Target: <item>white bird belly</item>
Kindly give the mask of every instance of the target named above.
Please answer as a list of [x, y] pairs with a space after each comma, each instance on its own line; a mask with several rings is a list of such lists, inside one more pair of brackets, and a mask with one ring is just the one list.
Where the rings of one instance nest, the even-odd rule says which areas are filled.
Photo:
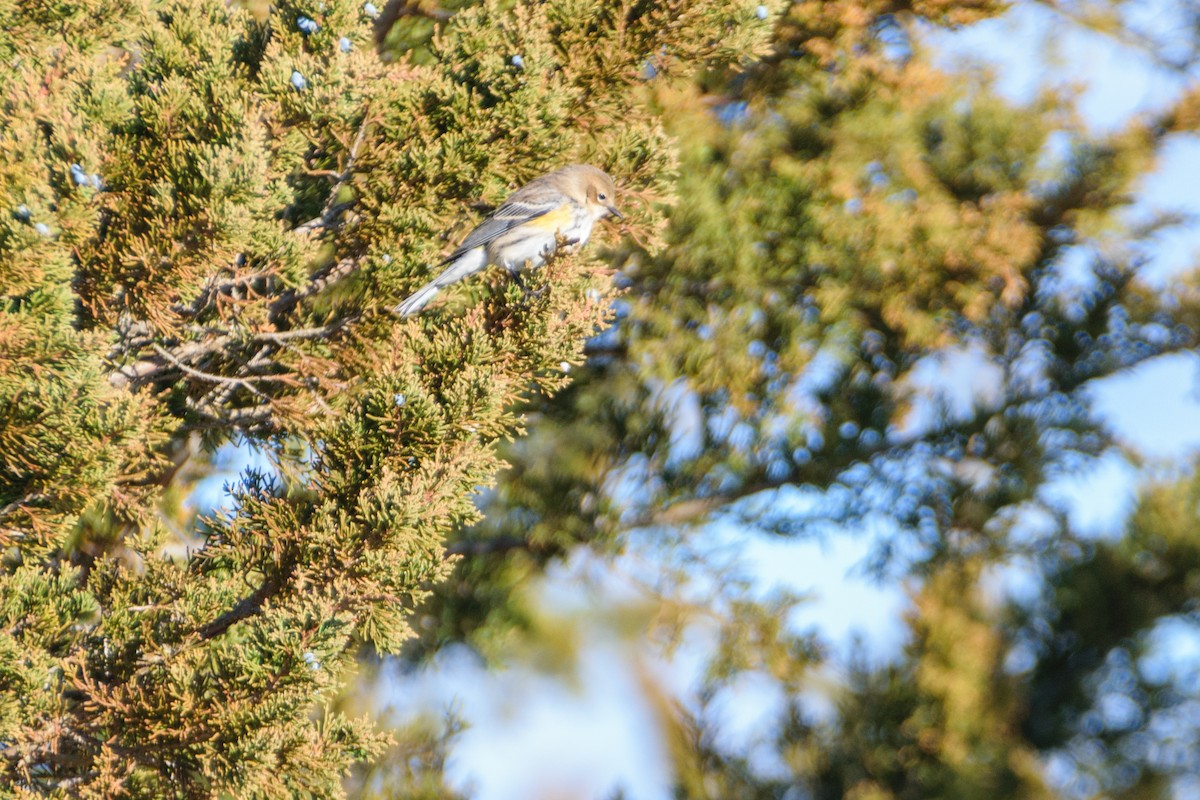
[[572, 241], [571, 250], [577, 249], [587, 242], [592, 228], [592, 219], [581, 208], [568, 223], [553, 231], [541, 230], [532, 225], [521, 226], [503, 235], [488, 245], [488, 261], [512, 272], [520, 271], [528, 262], [533, 268], [542, 265], [547, 255], [555, 250], [559, 235]]
[[528, 261], [533, 268], [539, 266], [544, 262], [546, 255], [554, 250], [557, 240], [553, 233], [541, 233], [533, 236], [527, 232], [517, 234], [515, 232], [498, 239], [489, 245], [489, 261], [513, 272], [523, 269]]

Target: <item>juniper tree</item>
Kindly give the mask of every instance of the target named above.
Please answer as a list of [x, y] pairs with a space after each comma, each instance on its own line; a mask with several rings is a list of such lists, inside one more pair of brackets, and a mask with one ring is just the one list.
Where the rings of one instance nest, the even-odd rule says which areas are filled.
[[[416, 58], [381, 59], [374, 48], [376, 7], [346, 0], [232, 4], [188, 0], [1, 5], [0, 257], [5, 301], [0, 316], [0, 531], [5, 549], [0, 585], [0, 792], [7, 796], [338, 796], [348, 766], [379, 751], [386, 737], [328, 705], [350, 675], [360, 646], [393, 653], [412, 637], [412, 610], [451, 570], [447, 532], [479, 519], [472, 499], [499, 469], [498, 444], [523, 433], [522, 403], [562, 390], [583, 358], [583, 343], [608, 319], [613, 286], [596, 253], [558, 258], [520, 285], [495, 274], [460, 288], [449, 301], [406, 323], [382, 312], [421, 282], [456, 235], [515, 186], [564, 162], [591, 161], [615, 175], [631, 198], [626, 229], [608, 235], [608, 249], [628, 237], [652, 248], [675, 182], [678, 148], [646, 83], [649, 72], [685, 80], [703, 70], [745, 64], [766, 50], [775, 4], [721, 1], [484, 3], [454, 15]], [[180, 503], [220, 443], [258, 446], [274, 462], [269, 470], [249, 470], [230, 487], [223, 510], [195, 519]]]
[[[5, 63], [0, 234], [5, 293], [0, 518], [6, 546], [0, 607], [0, 736], [9, 795], [336, 796], [344, 770], [363, 759], [411, 773], [367, 722], [337, 704], [361, 647], [414, 654], [414, 608], [433, 624], [420, 642], [427, 650], [462, 636], [486, 653], [530, 617], [514, 587], [581, 543], [612, 552], [632, 527], [683, 530], [730, 511], [781, 534], [803, 533], [829, 520], [759, 513], [737, 500], [793, 484], [826, 491], [835, 523], [886, 511], [901, 533], [883, 544], [919, 554], [912, 643], [899, 666], [859, 673], [842, 696], [837, 723], [822, 728], [793, 704], [778, 737], [790, 774], [768, 779], [716, 747], [701, 717], [669, 716], [680, 796], [774, 796], [798, 783], [819, 796], [1037, 796], [1045, 791], [1037, 756], [1091, 735], [1073, 722], [1108, 679], [1122, 681], [1150, 626], [1194, 597], [1188, 486], [1152, 494], [1123, 544], [1092, 550], [1060, 522], [1030, 538], [1017, 524], [1047, 478], [1115, 445], [1084, 399], [1091, 382], [1162, 354], [1195, 349], [1194, 298], [1186, 283], [1162, 294], [1144, 285], [1118, 213], [1166, 140], [1196, 127], [1195, 92], [1164, 114], [1103, 138], [1083, 132], [1060, 97], [1016, 109], [983, 86], [932, 70], [910, 33], [913, 25], [963, 25], [1003, 9], [991, 2], [855, 2], [768, 4], [706, 2], [394, 5], [344, 4], [144, 2], [0, 6]], [[632, 217], [625, 230], [516, 284], [493, 274], [463, 286], [418, 319], [402, 323], [381, 312], [427, 278], [427, 269], [487, 206], [533, 175], [572, 160], [594, 161], [620, 178]], [[738, 601], [726, 619], [705, 697], [747, 670], [766, 670], [796, 697], [821, 647], [781, 625], [790, 605]], [[1001, 375], [997, 394], [960, 413], [929, 406], [912, 376], [941, 353], [977, 353]], [[1052, 614], [1004, 617], [977, 597], [985, 566], [1016, 553], [1046, 561]], [[231, 486], [228, 510], [196, 520], [179, 504], [221, 441], [256, 444], [275, 462]], [[1173, 769], [1141, 755], [1133, 733], [1107, 730], [1114, 759], [1087, 764], [1116, 792], [1132, 764], [1150, 789]], [[1065, 290], [1060, 259], [1074, 246], [1094, 244], [1084, 291]], [[408, 776], [413, 795], [438, 796], [438, 736], [420, 735], [432, 772]], [[1014, 677], [1002, 661], [1013, 642], [1033, 643], [1036, 666]], [[601, 263], [620, 268], [616, 326], [590, 340], [615, 298]], [[1097, 582], [1122, 586], [1109, 617], [1091, 615]], [[1046, 164], [1046, 137], [1068, 131], [1068, 158]], [[1144, 692], [1146, 713], [1173, 712], [1179, 697]], [[472, 498], [512, 463], [481, 512]]]

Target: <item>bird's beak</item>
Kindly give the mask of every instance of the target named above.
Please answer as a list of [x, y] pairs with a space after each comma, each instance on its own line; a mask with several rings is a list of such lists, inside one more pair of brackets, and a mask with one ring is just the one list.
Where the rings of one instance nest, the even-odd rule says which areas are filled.
[[612, 205], [605, 206], [610, 214], [611, 215], [622, 220], [624, 219], [623, 215], [616, 207]]

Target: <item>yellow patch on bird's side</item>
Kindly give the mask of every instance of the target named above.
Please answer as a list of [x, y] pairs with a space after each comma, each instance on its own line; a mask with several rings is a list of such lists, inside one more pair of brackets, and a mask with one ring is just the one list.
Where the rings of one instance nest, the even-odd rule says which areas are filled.
[[557, 231], [572, 224], [573, 215], [570, 203], [564, 203], [555, 209], [533, 219], [524, 224], [547, 231]]

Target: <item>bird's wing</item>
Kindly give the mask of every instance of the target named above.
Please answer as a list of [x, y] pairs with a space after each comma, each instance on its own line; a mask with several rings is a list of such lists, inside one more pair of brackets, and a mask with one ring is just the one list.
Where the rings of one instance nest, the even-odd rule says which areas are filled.
[[445, 259], [444, 264], [453, 261], [474, 248], [486, 245], [513, 228], [554, 211], [563, 204], [563, 198], [560, 193], [552, 191], [536, 191], [537, 187], [531, 185], [516, 193], [472, 230], [460, 245]]

